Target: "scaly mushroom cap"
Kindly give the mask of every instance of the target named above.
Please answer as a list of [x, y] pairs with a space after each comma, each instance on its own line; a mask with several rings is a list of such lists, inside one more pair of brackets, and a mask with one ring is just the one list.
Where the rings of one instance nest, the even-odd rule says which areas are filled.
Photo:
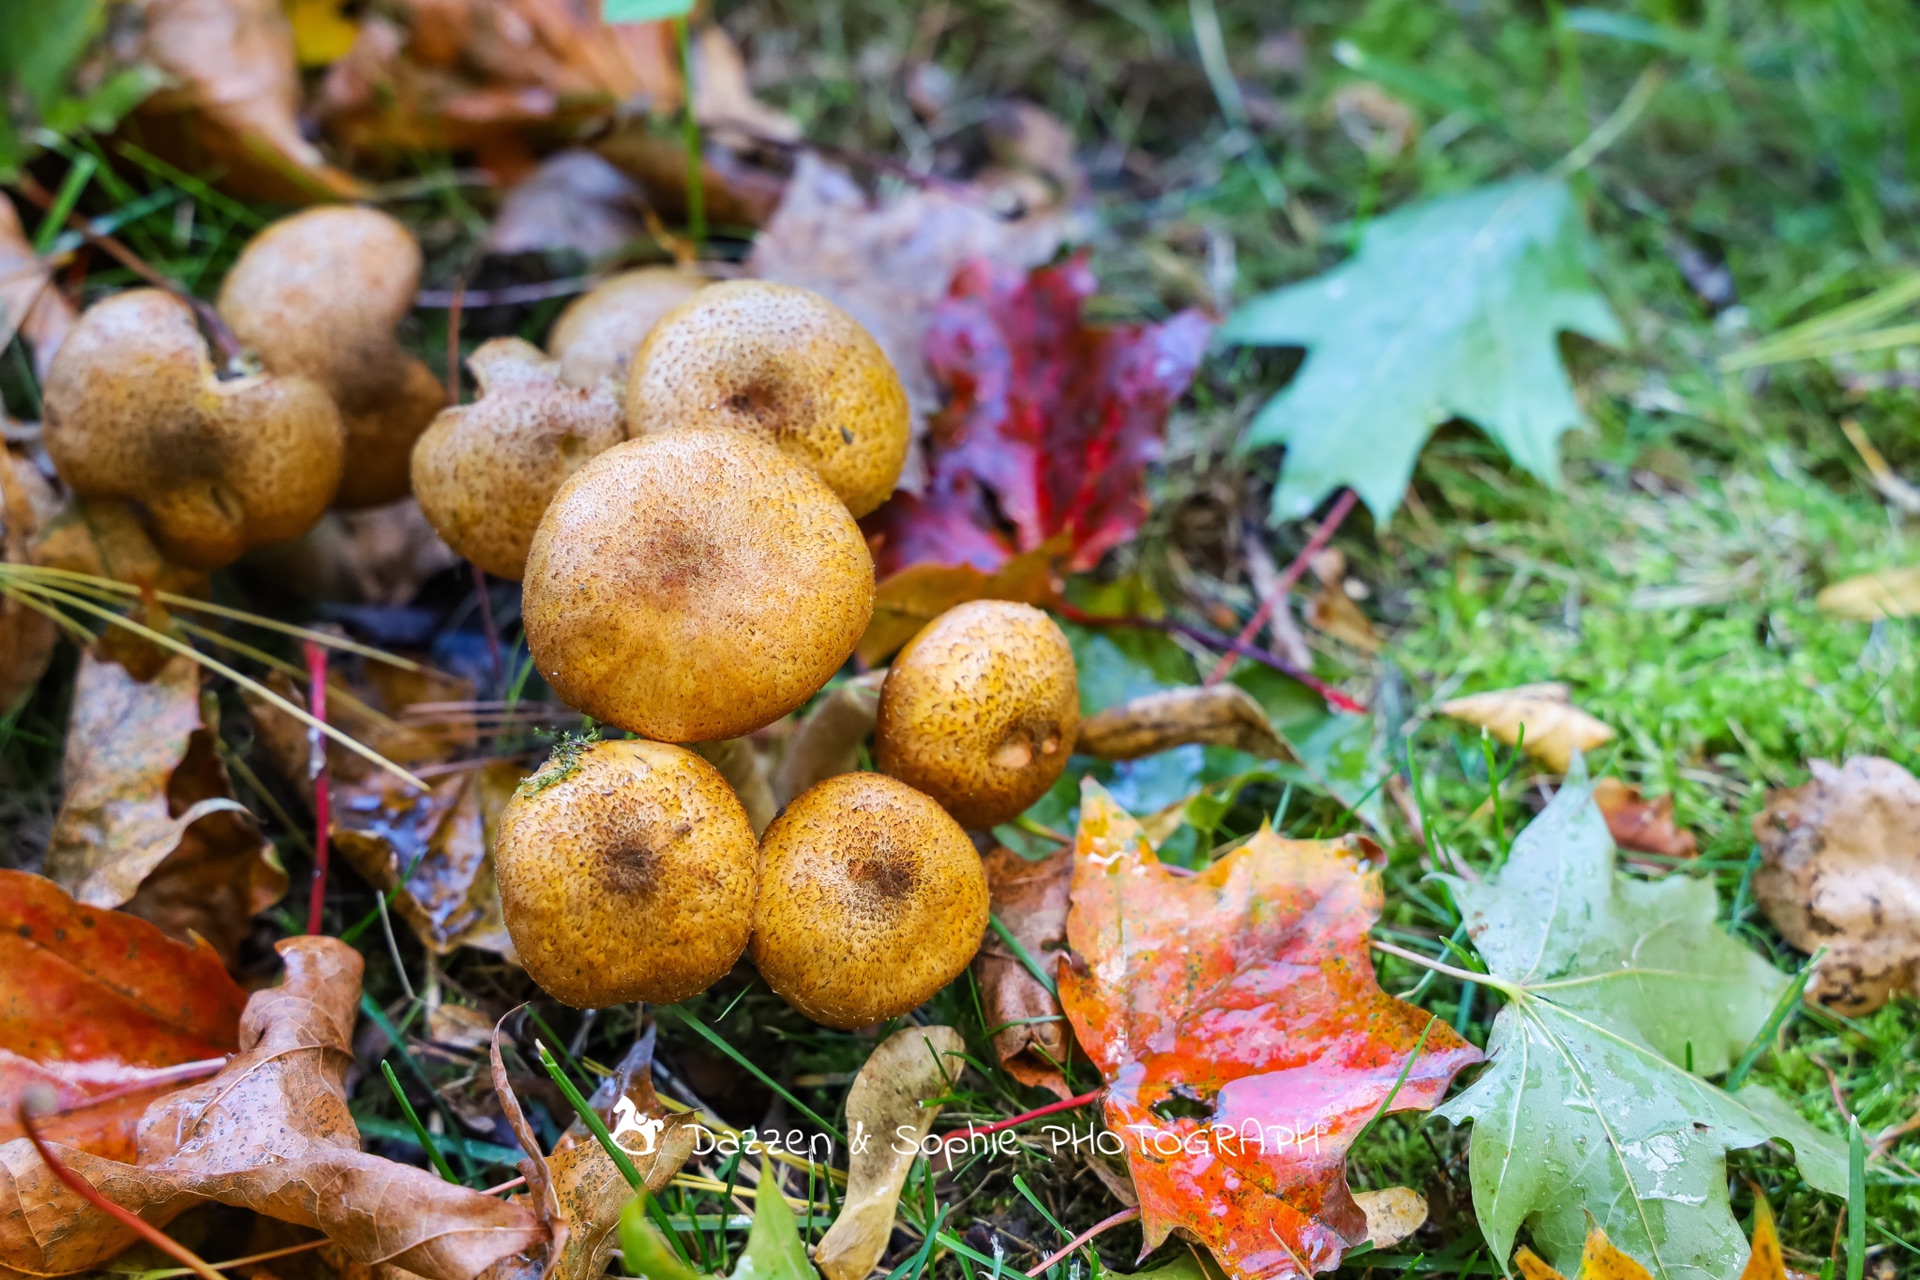
[[852, 1029], [906, 1013], [927, 1000], [964, 970], [978, 950], [988, 922], [989, 892], [981, 860], [965, 832], [933, 799], [885, 775], [864, 772], [835, 775], [796, 797], [765, 831], [761, 844], [760, 883], [749, 954], [771, 988], [807, 1016], [829, 1026]]
[[617, 389], [604, 384], [590, 390], [563, 383], [560, 364], [520, 338], [501, 338], [485, 343], [467, 359], [481, 392], [473, 404], [443, 410], [415, 444], [412, 457], [412, 488], [426, 518], [456, 552], [498, 577], [520, 579], [535, 529], [560, 484], [587, 460], [624, 439], [624, 417]]
[[343, 432], [337, 408], [318, 383], [300, 376], [256, 376], [220, 381], [190, 307], [163, 291], [142, 288], [113, 295], [87, 309], [52, 363], [44, 394], [44, 442], [58, 472], [77, 495], [135, 501], [146, 508], [161, 548], [185, 566], [210, 569], [230, 563], [251, 547], [301, 536], [319, 520], [339, 483], [343, 456]]
[[760, 436], [815, 470], [857, 518], [870, 513], [892, 493], [907, 455], [910, 428], [907, 398], [894, 368], [870, 334], [842, 310], [812, 291], [760, 281], [733, 281], [704, 288], [659, 321], [633, 359], [626, 399], [629, 433], [635, 437], [697, 425], [726, 425]]
[[639, 1001], [673, 1003], [695, 994], [725, 975], [742, 953], [750, 932], [756, 883], [756, 839], [744, 811], [717, 769], [681, 747], [634, 740], [563, 747], [510, 798], [501, 815], [494, 853], [503, 917], [520, 962], [545, 992], [574, 1007], [589, 1008]]
[[317, 381], [337, 403], [346, 429], [349, 463], [335, 500], [345, 507], [379, 505], [406, 496], [411, 446], [446, 401], [444, 389], [427, 367], [397, 344], [393, 329], [411, 309], [421, 269], [421, 251], [411, 232], [393, 217], [369, 208], [325, 205], [273, 222], [250, 241], [226, 277], [218, 297], [218, 311], [241, 340], [258, 351], [269, 372], [302, 374]]
[[1079, 703], [1075, 662], [1067, 639], [1043, 610], [1018, 602], [980, 600], [961, 604], [929, 622], [895, 658], [883, 687], [874, 736], [878, 768], [933, 796], [965, 827], [982, 830], [1017, 816], [1047, 791], [1063, 772], [1079, 731]]
[[689, 742], [741, 736], [801, 706], [843, 664], [871, 618], [875, 590], [871, 557], [855, 522], [821, 480], [768, 445], [739, 431], [691, 428], [616, 445], [590, 460], [560, 487], [534, 535], [523, 584], [523, 617], [532, 657], [558, 697], [594, 718], [658, 741]]
[[555, 322], [548, 339], [548, 350], [561, 364], [561, 378], [572, 386], [593, 387], [606, 378], [625, 381], [632, 358], [659, 320], [709, 282], [703, 277], [674, 268], [650, 267], [617, 274], [570, 304]]

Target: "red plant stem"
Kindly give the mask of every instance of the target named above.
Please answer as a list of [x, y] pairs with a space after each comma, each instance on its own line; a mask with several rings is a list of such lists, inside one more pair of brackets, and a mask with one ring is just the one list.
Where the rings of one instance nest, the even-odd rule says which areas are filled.
[[1105, 1091], [1103, 1087], [1072, 1098], [1052, 1103], [1022, 1114], [1014, 1116], [984, 1127], [975, 1127], [970, 1122], [966, 1136], [970, 1140], [977, 1137], [990, 1135], [1025, 1123], [1029, 1121], [1066, 1110], [1077, 1108], [1098, 1100]]
[[207, 1280], [224, 1280], [221, 1274], [191, 1251], [127, 1209], [111, 1201], [82, 1177], [62, 1163], [36, 1129], [26, 1104], [23, 1100], [17, 1110], [18, 1122], [51, 1172], [73, 1192], [120, 1223], [138, 1236]]
[[1268, 650], [1191, 624], [1136, 615], [1099, 615], [1087, 613], [1061, 601], [1050, 607], [1069, 620], [1083, 625], [1151, 629], [1183, 635], [1211, 649], [1241, 656], [1259, 662], [1308, 687], [1335, 708], [1355, 714], [1365, 714], [1368, 709], [1364, 705]]
[[[1358, 495], [1349, 488], [1343, 490], [1324, 519], [1241, 630], [1237, 638], [1240, 643], [1250, 643], [1270, 618], [1274, 609], [1285, 599], [1304, 573], [1310, 560], [1323, 549], [1357, 503]], [[1215, 685], [1230, 673], [1234, 660], [1234, 652], [1225, 654], [1203, 683], [1207, 686]]]
[[[326, 767], [325, 738], [313, 731], [310, 738], [310, 749], [318, 766], [313, 775], [314, 815], [316, 824], [314, 870], [310, 896], [307, 934], [317, 936], [322, 933], [325, 888], [329, 862], [329, 839], [331, 820], [330, 776]], [[309, 679], [309, 709], [314, 718], [324, 723], [327, 718], [326, 694], [328, 674], [328, 649], [309, 639], [305, 644], [305, 655]]]
[[1049, 1268], [1067, 1257], [1098, 1235], [1111, 1228], [1139, 1218], [1140, 1210], [1137, 1206], [1121, 1210], [1091, 1227], [1025, 1273], [1029, 1279], [1039, 1277]]
[[495, 682], [505, 687], [505, 663], [493, 616], [485, 571], [476, 563], [470, 561], [480, 616], [485, 634]]

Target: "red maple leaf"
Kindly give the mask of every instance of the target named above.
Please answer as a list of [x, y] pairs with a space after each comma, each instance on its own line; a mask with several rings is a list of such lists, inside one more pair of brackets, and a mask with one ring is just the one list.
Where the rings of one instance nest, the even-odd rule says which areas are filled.
[[914, 563], [967, 564], [987, 572], [1065, 532], [1068, 536], [1067, 569], [1091, 569], [1106, 551], [1131, 537], [1146, 517], [1145, 469], [1160, 453], [1167, 415], [1192, 382], [1214, 323], [1197, 311], [1184, 311], [1159, 324], [1092, 326], [1082, 312], [1098, 286], [1083, 254], [1027, 274], [978, 260], [958, 272], [926, 338], [929, 364], [951, 393], [948, 405], [933, 427], [929, 481], [922, 495], [900, 494], [866, 522], [882, 577]]
[[1244, 1280], [1307, 1275], [1337, 1267], [1345, 1250], [1366, 1240], [1366, 1220], [1345, 1182], [1346, 1151], [1391, 1093], [1391, 1110], [1429, 1109], [1443, 1097], [1454, 1074], [1483, 1055], [1431, 1014], [1381, 991], [1368, 957], [1367, 934], [1384, 901], [1379, 874], [1361, 860], [1372, 847], [1362, 840], [1290, 841], [1266, 828], [1197, 876], [1177, 877], [1160, 864], [1135, 821], [1097, 783], [1086, 781], [1075, 849], [1066, 960], [1060, 967], [1058, 994], [1082, 1045], [1107, 1080], [1106, 1128], [1123, 1143], [1139, 1197], [1146, 1249], [1156, 1248], [1174, 1228], [1208, 1246], [1229, 1276]]

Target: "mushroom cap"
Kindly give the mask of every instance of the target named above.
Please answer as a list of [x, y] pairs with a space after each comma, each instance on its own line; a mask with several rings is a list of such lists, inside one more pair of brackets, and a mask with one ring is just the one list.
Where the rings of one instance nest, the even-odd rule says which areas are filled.
[[224, 280], [218, 299], [218, 311], [242, 341], [257, 350], [268, 371], [302, 374], [317, 381], [338, 404], [345, 427], [350, 461], [336, 500], [343, 506], [369, 506], [396, 500], [407, 493], [409, 456], [413, 443], [446, 401], [443, 387], [425, 365], [398, 345], [393, 329], [411, 309], [423, 261], [417, 241], [402, 223], [377, 209], [336, 205], [310, 209], [271, 223], [248, 243]]
[[627, 426], [634, 437], [697, 425], [730, 426], [760, 436], [816, 471], [857, 518], [874, 510], [892, 493], [906, 458], [910, 432], [908, 401], [897, 373], [874, 338], [840, 308], [810, 290], [761, 281], [735, 281], [711, 285], [687, 299], [655, 325], [633, 360], [627, 387]]
[[77, 495], [130, 500], [145, 506], [162, 550], [188, 567], [208, 569], [227, 565], [251, 547], [301, 536], [319, 520], [339, 483], [344, 457], [340, 414], [319, 384], [305, 377], [264, 375], [220, 381], [190, 307], [159, 289], [137, 289], [113, 295], [87, 309], [56, 355], [44, 392], [44, 442], [57, 471]]
[[746, 946], [752, 921], [757, 857], [754, 834], [742, 807], [716, 768], [679, 746], [623, 739], [562, 748], [510, 798], [500, 817], [494, 857], [504, 921], [522, 966], [545, 992], [574, 1007], [588, 1008], [635, 1001], [675, 1003], [703, 990], [728, 972]]
[[709, 282], [703, 277], [673, 267], [647, 267], [617, 274], [568, 305], [555, 322], [548, 338], [548, 350], [561, 364], [561, 379], [574, 386], [593, 387], [605, 377], [625, 381], [633, 356], [660, 319]]
[[981, 599], [957, 605], [927, 624], [895, 658], [882, 690], [875, 733], [877, 767], [935, 797], [964, 827], [982, 829], [1013, 819], [1043, 795], [1060, 776], [1075, 745], [1080, 717], [1075, 661], [1067, 638], [1045, 612], [1028, 604]]
[[604, 383], [590, 390], [563, 383], [560, 363], [521, 339], [501, 338], [484, 343], [467, 360], [481, 391], [474, 403], [443, 410], [412, 448], [412, 488], [426, 518], [456, 552], [498, 577], [520, 579], [535, 529], [561, 483], [589, 459], [625, 438], [624, 417], [617, 389]]
[[829, 777], [795, 798], [765, 831], [761, 843], [760, 882], [749, 954], [771, 988], [808, 1017], [833, 1027], [853, 1029], [909, 1012], [958, 976], [977, 953], [988, 922], [989, 892], [980, 856], [961, 827], [933, 799], [890, 777], [861, 771]]
[[595, 718], [657, 741], [690, 742], [741, 736], [801, 706], [844, 663], [871, 617], [875, 589], [871, 556], [856, 524], [832, 492], [812, 473], [755, 437], [727, 429], [691, 428], [616, 445], [591, 459], [561, 486], [535, 532], [523, 579], [523, 615], [532, 658], [559, 698]]

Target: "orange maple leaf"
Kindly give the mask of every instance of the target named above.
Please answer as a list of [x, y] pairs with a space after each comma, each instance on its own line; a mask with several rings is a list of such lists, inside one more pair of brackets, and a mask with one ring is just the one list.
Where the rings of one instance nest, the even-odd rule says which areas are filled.
[[1160, 863], [1135, 822], [1098, 783], [1088, 780], [1075, 847], [1066, 959], [1059, 974], [1059, 994], [1081, 1043], [1110, 1085], [1104, 1103], [1107, 1128], [1123, 1142], [1140, 1202], [1146, 1249], [1154, 1249], [1174, 1228], [1207, 1245], [1233, 1280], [1299, 1276], [1336, 1267], [1346, 1249], [1366, 1240], [1366, 1220], [1344, 1180], [1347, 1149], [1391, 1094], [1391, 1110], [1429, 1109], [1443, 1097], [1454, 1075], [1483, 1055], [1433, 1015], [1380, 990], [1368, 956], [1367, 933], [1383, 906], [1379, 873], [1364, 863], [1374, 848], [1363, 840], [1292, 842], [1266, 828], [1197, 876], [1179, 877]]

